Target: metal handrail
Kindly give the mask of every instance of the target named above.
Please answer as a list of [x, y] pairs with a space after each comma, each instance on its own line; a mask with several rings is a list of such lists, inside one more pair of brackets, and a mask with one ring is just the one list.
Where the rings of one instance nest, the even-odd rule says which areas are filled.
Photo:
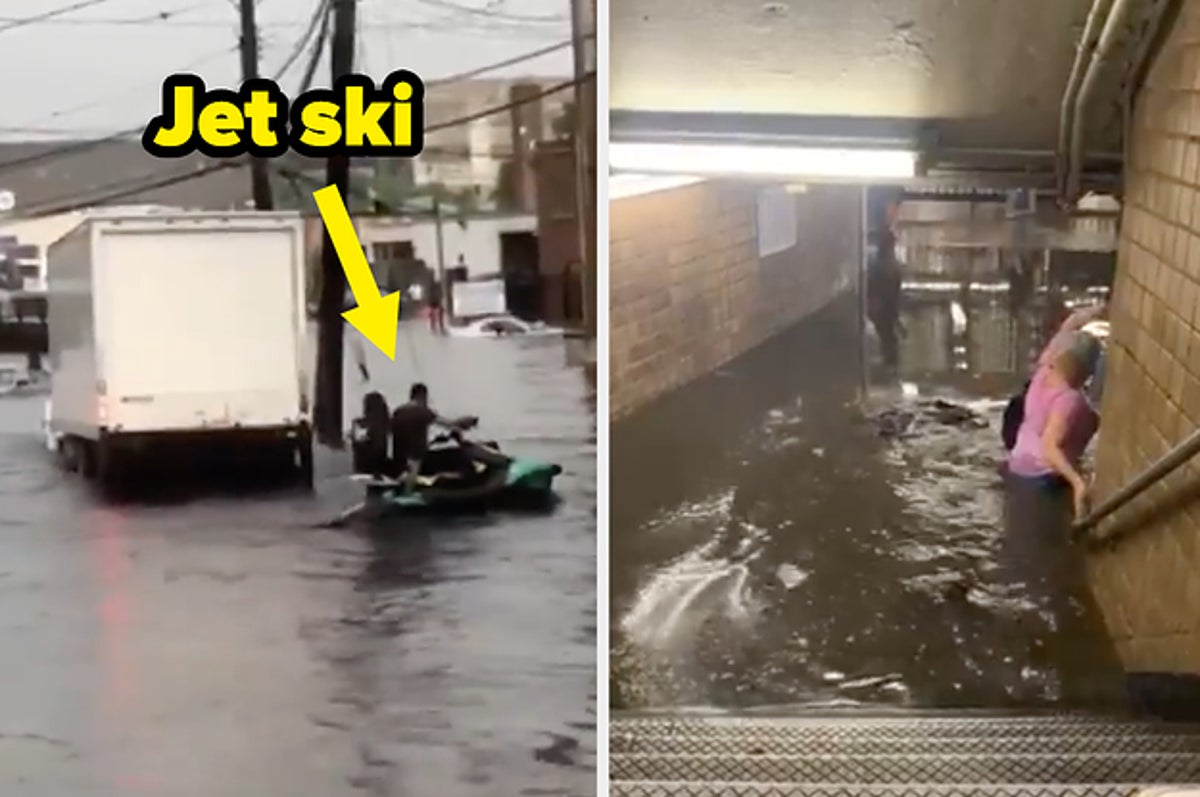
[[1200, 452], [1200, 429], [1198, 429], [1169, 452], [1148, 467], [1082, 519], [1073, 524], [1072, 532], [1080, 537], [1100, 522], [1139, 496], [1148, 489], [1176, 470]]

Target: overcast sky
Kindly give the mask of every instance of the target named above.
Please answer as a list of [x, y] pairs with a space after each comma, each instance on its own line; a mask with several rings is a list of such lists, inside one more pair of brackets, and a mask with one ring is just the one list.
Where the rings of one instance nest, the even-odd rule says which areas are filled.
[[[161, 79], [168, 73], [187, 70], [201, 74], [210, 85], [233, 85], [239, 78], [237, 0], [92, 0], [95, 5], [38, 23], [5, 28], [20, 20], [79, 3], [85, 0], [0, 0], [0, 137], [7, 139], [90, 137], [144, 124], [158, 109]], [[380, 78], [393, 68], [406, 67], [429, 79], [455, 74], [526, 53], [570, 38], [569, 0], [359, 0], [359, 70]], [[285, 63], [307, 26], [319, 0], [258, 0], [262, 74], [272, 76]], [[492, 73], [496, 76], [570, 76], [572, 55], [568, 48]], [[293, 93], [307, 61], [302, 55], [281, 80], [286, 91]], [[317, 74], [320, 82], [328, 82], [329, 64], [324, 60]]]

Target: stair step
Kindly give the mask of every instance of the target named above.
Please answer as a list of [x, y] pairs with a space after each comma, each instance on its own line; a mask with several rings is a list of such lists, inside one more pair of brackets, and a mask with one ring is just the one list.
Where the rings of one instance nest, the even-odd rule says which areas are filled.
[[655, 755], [619, 754], [610, 756], [610, 775], [615, 780], [646, 781], [813, 783], [874, 784], [1011, 784], [1034, 783], [1069, 784], [1144, 783], [1200, 783], [1200, 757], [1192, 753], [1103, 754], [1063, 755], [1046, 754], [996, 755], [984, 748], [972, 754], [916, 755], [689, 755]]
[[773, 718], [725, 717], [655, 717], [613, 718], [611, 735], [624, 734], [635, 736], [693, 736], [735, 738], [770, 738], [797, 741], [816, 739], [828, 739], [979, 738], [986, 739], [1044, 737], [1101, 737], [1200, 734], [1200, 726], [1159, 722], [1127, 721], [1066, 715], [1051, 715], [1044, 717], [961, 718], [937, 717], [898, 718], [890, 717], [823, 717]]
[[623, 730], [611, 733], [609, 750], [613, 754], [670, 755], [709, 755], [713, 756], [914, 754], [941, 755], [987, 750], [991, 754], [1051, 754], [1055, 755], [1161, 753], [1200, 753], [1200, 734], [1157, 732], [1131, 732], [1034, 734], [983, 736], [940, 735], [936, 733], [846, 735], [794, 734], [753, 732], [714, 734], [689, 732], [681, 734], [631, 732]]
[[867, 785], [767, 783], [624, 782], [612, 784], [609, 797], [1137, 797], [1141, 790], [1137, 784], [1076, 785]]

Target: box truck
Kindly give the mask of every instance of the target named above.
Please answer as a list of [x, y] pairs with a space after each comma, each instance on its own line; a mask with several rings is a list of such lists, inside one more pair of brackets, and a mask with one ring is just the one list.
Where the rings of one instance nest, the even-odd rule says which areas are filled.
[[149, 215], [89, 217], [48, 249], [48, 317], [52, 383], [47, 432], [64, 465], [108, 486], [123, 484], [131, 468], [161, 452], [181, 457], [268, 450], [288, 457], [305, 484], [312, 483], [312, 445], [307, 367], [303, 225], [299, 214], [250, 212], [209, 213], [176, 212]]

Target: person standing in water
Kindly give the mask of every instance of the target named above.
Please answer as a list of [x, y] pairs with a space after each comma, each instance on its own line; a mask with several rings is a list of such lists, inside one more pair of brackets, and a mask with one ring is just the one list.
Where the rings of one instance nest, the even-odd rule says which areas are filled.
[[900, 306], [902, 282], [902, 275], [896, 255], [895, 219], [898, 212], [898, 203], [893, 202], [888, 207], [885, 223], [874, 233], [873, 252], [868, 265], [866, 290], [867, 294], [867, 315], [880, 341], [882, 358], [887, 368], [894, 368], [898, 365], [900, 324]]
[[435, 278], [431, 283], [428, 295], [428, 311], [431, 331], [437, 334], [445, 334], [445, 314], [443, 302], [443, 287], [440, 279]]
[[1099, 417], [1090, 404], [1083, 389], [1095, 368], [1099, 352], [1099, 342], [1093, 337], [1077, 330], [1084, 323], [1079, 320], [1099, 313], [1094, 310], [1072, 316], [1042, 353], [1023, 400], [1023, 414], [1013, 447], [1008, 458], [1008, 472], [1014, 477], [1051, 489], [1070, 487], [1076, 520], [1083, 519], [1089, 508], [1090, 487], [1080, 469], [1081, 457], [1098, 429]]
[[[1063, 321], [1061, 313], [1057, 314], [1061, 324], [1055, 329], [1049, 341], [1042, 350], [1035, 364], [1034, 372], [1050, 363], [1058, 353], [1067, 348], [1082, 335], [1088, 337], [1082, 330], [1088, 324], [1107, 315], [1107, 302], [1095, 306], [1082, 309], [1070, 314]], [[1003, 415], [1001, 435], [1006, 451], [1011, 451], [1016, 443], [1018, 432], [1023, 421], [1025, 397], [1032, 383], [1032, 378], [1025, 382], [1020, 392], [1011, 397]], [[1099, 385], [1102, 375], [1099, 371], [1102, 360], [1100, 347], [1097, 341], [1091, 363], [1092, 383], [1089, 397], [1094, 410], [1098, 408]]]

